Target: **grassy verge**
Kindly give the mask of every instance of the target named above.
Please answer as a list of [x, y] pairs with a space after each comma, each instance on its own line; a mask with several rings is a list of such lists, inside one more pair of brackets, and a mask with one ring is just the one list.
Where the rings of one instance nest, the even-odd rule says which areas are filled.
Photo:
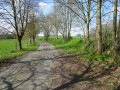
[[14, 39], [7, 39], [5, 40], [0, 40], [0, 61], [2, 61], [6, 62], [15, 57], [18, 56], [25, 54], [25, 53], [36, 49], [40, 46], [39, 45], [37, 42], [35, 45], [30, 44], [32, 45], [29, 44], [28, 45], [26, 41], [22, 41], [23, 50], [19, 50], [18, 48], [18, 44], [15, 42], [18, 42]]
[[[97, 55], [95, 49], [95, 41], [92, 37], [90, 40], [91, 44], [89, 48], [84, 49], [84, 45], [83, 38], [81, 37], [74, 37], [69, 41], [65, 43], [64, 44], [61, 37], [59, 37], [59, 40], [57, 41], [56, 42], [52, 36], [48, 42], [52, 44], [56, 47], [56, 49], [60, 50], [61, 48], [64, 52], [74, 54], [78, 53], [82, 53], [83, 52], [87, 54], [82, 54], [81, 56], [81, 54], [77, 56], [84, 60], [96, 61], [100, 64], [105, 64], [103, 65], [112, 64], [119, 60], [120, 59], [117, 59], [106, 53], [106, 52], [101, 55]], [[38, 37], [38, 40], [44, 41], [43, 37]]]

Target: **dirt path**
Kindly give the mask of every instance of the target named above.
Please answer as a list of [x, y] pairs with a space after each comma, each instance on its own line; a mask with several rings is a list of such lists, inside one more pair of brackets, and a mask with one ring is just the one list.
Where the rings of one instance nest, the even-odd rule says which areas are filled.
[[23, 57], [19, 60], [14, 63], [10, 63], [12, 64], [0, 70], [0, 90], [47, 90], [50, 86], [51, 82], [50, 78], [52, 73], [52, 69], [54, 65], [53, 62], [53, 61], [58, 54], [57, 52], [52, 45], [49, 44], [44, 42], [40, 42], [40, 47], [35, 51]]

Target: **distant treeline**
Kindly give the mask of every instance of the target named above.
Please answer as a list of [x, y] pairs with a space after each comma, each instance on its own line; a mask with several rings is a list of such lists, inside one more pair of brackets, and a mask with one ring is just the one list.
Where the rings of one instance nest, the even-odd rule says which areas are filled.
[[3, 35], [0, 35], [0, 40], [3, 39], [15, 39], [17, 37], [15, 35], [11, 34], [7, 34]]

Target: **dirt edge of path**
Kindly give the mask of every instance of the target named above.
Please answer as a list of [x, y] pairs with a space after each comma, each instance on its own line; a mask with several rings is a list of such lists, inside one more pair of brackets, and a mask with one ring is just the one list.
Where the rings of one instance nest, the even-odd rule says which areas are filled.
[[98, 65], [97, 62], [90, 62], [85, 60], [81, 60], [81, 59], [75, 56], [66, 56], [64, 52], [60, 52], [61, 57], [63, 55], [67, 57], [57, 58], [54, 62], [54, 64], [55, 66], [53, 70], [52, 79], [51, 77], [52, 82], [50, 90], [115, 90], [120, 90], [120, 67], [115, 67], [113, 66], [111, 71], [106, 71], [104, 66], [102, 65]]

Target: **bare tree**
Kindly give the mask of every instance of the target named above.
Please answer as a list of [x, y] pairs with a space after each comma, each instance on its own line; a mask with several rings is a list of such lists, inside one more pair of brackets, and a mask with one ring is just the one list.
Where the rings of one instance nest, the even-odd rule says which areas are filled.
[[[96, 4], [97, 3], [91, 0], [86, 0], [88, 1], [84, 0], [86, 1], [80, 0], [74, 0], [71, 2], [63, 2], [62, 0], [58, 0], [55, 2], [58, 2], [70, 9], [71, 12], [75, 14], [81, 18], [80, 21], [81, 19], [85, 22], [87, 29], [86, 27], [87, 31], [87, 46], [86, 46], [87, 48], [90, 44], [89, 35], [89, 25], [92, 19], [96, 14], [96, 11], [94, 11]], [[70, 4], [74, 5], [74, 8], [69, 7], [69, 4], [72, 5]], [[92, 13], [92, 15], [89, 14]], [[87, 11], [86, 9], [87, 7]]]
[[[67, 10], [67, 21], [68, 33], [68, 40], [71, 39], [71, 33], [72, 21], [72, 13], [70, 9], [68, 9], [73, 7], [72, 4], [68, 4], [67, 7], [69, 7]], [[71, 3], [72, 3], [72, 0], [69, 0], [66, 2]]]
[[114, 0], [114, 5], [113, 18], [113, 40], [114, 52], [114, 56], [117, 56], [118, 52], [117, 51], [118, 47], [117, 49], [117, 36], [116, 38], [117, 33], [116, 35], [117, 29], [117, 8], [118, 0]]
[[44, 34], [44, 38], [47, 42], [49, 39], [51, 29], [52, 31], [52, 26], [51, 21], [49, 15], [46, 16], [42, 15], [42, 17], [40, 19], [40, 24], [42, 31]]
[[59, 12], [60, 6], [58, 5], [54, 5], [54, 11], [51, 13], [49, 19], [50, 17], [51, 22], [54, 27], [55, 32], [55, 36], [56, 42], [58, 39], [58, 34], [60, 27], [60, 17], [59, 19], [60, 15], [60, 10]]
[[101, 54], [102, 52], [102, 33], [101, 29], [102, 31], [101, 24], [101, 4], [102, 0], [97, 0], [97, 18], [96, 31], [96, 44], [97, 54]]
[[33, 4], [33, 0], [5, 0], [1, 1], [2, 4], [0, 6], [1, 11], [2, 11], [0, 15], [1, 18], [3, 22], [5, 22], [10, 25], [15, 29], [17, 37], [19, 44], [19, 49], [22, 49], [22, 45], [21, 41], [24, 35], [25, 31], [27, 27], [27, 25], [29, 21], [30, 10], [32, 5], [30, 4]]
[[[19, 49], [22, 49], [22, 46], [21, 41], [27, 26], [28, 22], [28, 18], [30, 5], [30, 0], [21, 1], [19, 0], [19, 2], [18, 2], [14, 0], [12, 0], [12, 7], [14, 19], [15, 29], [17, 33], [18, 40], [19, 44]], [[16, 6], [19, 5], [19, 7]]]
[[38, 26], [39, 26], [38, 23], [38, 19], [37, 21], [38, 18], [33, 14], [34, 15], [30, 16], [30, 20], [27, 26], [25, 33], [24, 37], [25, 35], [25, 37], [30, 39], [30, 44], [31, 42], [32, 44], [31, 39], [35, 45], [35, 40], [38, 33], [39, 35], [40, 31], [40, 30]]

